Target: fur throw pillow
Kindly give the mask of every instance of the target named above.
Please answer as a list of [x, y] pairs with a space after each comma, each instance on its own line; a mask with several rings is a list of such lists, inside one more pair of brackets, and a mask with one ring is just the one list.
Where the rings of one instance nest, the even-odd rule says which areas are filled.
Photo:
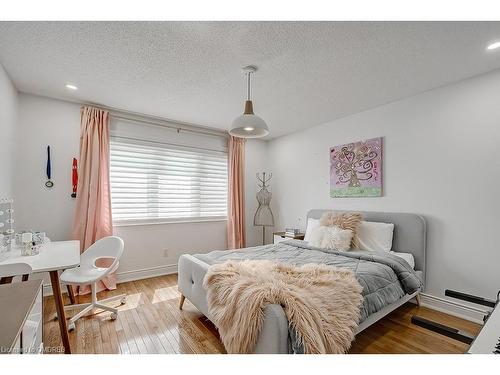
[[362, 220], [362, 215], [358, 213], [353, 213], [349, 212], [343, 213], [337, 213], [333, 212], [325, 212], [320, 219], [320, 225], [329, 227], [336, 226], [342, 229], [353, 231], [352, 232], [351, 248], [355, 248], [358, 247], [357, 232], [358, 227]]
[[313, 246], [328, 250], [347, 251], [350, 249], [353, 234], [351, 230], [343, 229], [336, 226], [327, 227], [325, 226], [321, 226], [314, 229], [311, 234], [311, 239], [310, 244]]

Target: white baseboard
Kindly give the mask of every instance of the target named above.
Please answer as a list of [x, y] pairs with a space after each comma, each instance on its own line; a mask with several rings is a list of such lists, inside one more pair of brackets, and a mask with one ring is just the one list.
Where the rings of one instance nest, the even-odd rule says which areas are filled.
[[128, 271], [119, 272], [116, 274], [117, 278], [117, 282], [120, 283], [144, 279], [177, 273], [177, 264], [169, 264], [171, 265], [166, 265], [148, 268]]
[[[49, 296], [53, 294], [52, 291], [51, 285], [49, 284], [44, 284], [43, 287], [43, 296]], [[62, 289], [61, 290], [63, 294], [67, 292], [66, 291]]]
[[437, 311], [438, 311], [454, 316], [479, 324], [483, 324], [483, 318], [487, 310], [485, 310], [473, 307], [457, 302], [427, 294], [421, 292], [421, 305]]
[[[120, 283], [138, 280], [144, 279], [177, 273], [177, 264], [172, 264], [168, 265], [165, 265], [142, 269], [119, 272], [116, 273], [117, 278], [117, 282]], [[52, 295], [52, 289], [50, 284], [44, 284], [43, 288], [43, 292], [44, 296]], [[62, 294], [66, 293], [66, 288], [62, 288]]]

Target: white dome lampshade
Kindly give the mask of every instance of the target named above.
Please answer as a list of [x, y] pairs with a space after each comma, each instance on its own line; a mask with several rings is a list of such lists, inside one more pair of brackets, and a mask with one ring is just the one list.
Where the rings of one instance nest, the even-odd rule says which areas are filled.
[[248, 96], [245, 105], [244, 114], [236, 118], [232, 123], [229, 132], [233, 136], [243, 138], [258, 138], [263, 137], [269, 134], [269, 130], [265, 121], [260, 117], [255, 115], [253, 111], [253, 104], [250, 98], [250, 84], [251, 74], [255, 72], [256, 68], [253, 66], [248, 66], [243, 68], [244, 73], [247, 74], [248, 80], [248, 84], [247, 88]]

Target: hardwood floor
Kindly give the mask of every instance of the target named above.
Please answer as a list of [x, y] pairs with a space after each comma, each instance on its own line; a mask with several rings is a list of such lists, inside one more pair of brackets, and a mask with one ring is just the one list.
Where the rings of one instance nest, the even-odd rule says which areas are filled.
[[[116, 291], [98, 293], [98, 299], [122, 293], [127, 293], [127, 303], [119, 308], [118, 320], [111, 321], [108, 312], [98, 312], [94, 315], [82, 318], [76, 324], [76, 329], [69, 333], [70, 342], [73, 353], [226, 353], [220, 341], [216, 329], [187, 299], [182, 311], [178, 309], [179, 295], [177, 288], [177, 275], [165, 276], [119, 284]], [[414, 313], [476, 334], [481, 326], [464, 320], [425, 308], [410, 304], [406, 304], [367, 329], [358, 335], [349, 353], [464, 353], [469, 346], [410, 324], [410, 318]], [[58, 322], [54, 320], [55, 312], [54, 300], [51, 296], [44, 299], [44, 343], [46, 347], [57, 347], [61, 345]], [[77, 297], [77, 303], [87, 302], [90, 296]]]

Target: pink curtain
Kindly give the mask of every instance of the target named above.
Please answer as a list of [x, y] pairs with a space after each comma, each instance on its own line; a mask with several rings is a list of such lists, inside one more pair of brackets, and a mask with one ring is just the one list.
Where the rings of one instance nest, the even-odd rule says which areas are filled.
[[228, 220], [227, 224], [228, 246], [229, 249], [245, 248], [245, 231], [244, 188], [245, 145], [245, 139], [230, 136], [229, 140], [228, 153]]
[[[93, 243], [102, 238], [113, 234], [109, 177], [109, 112], [96, 108], [83, 106], [81, 112], [79, 174], [77, 190], [76, 209], [73, 227], [73, 238], [80, 241], [80, 250], [82, 254]], [[98, 284], [98, 290], [109, 289], [116, 289], [116, 279], [114, 273]], [[79, 287], [78, 294], [84, 294], [89, 292], [89, 287]], [[110, 259], [99, 261], [102, 266], [109, 266]]]

